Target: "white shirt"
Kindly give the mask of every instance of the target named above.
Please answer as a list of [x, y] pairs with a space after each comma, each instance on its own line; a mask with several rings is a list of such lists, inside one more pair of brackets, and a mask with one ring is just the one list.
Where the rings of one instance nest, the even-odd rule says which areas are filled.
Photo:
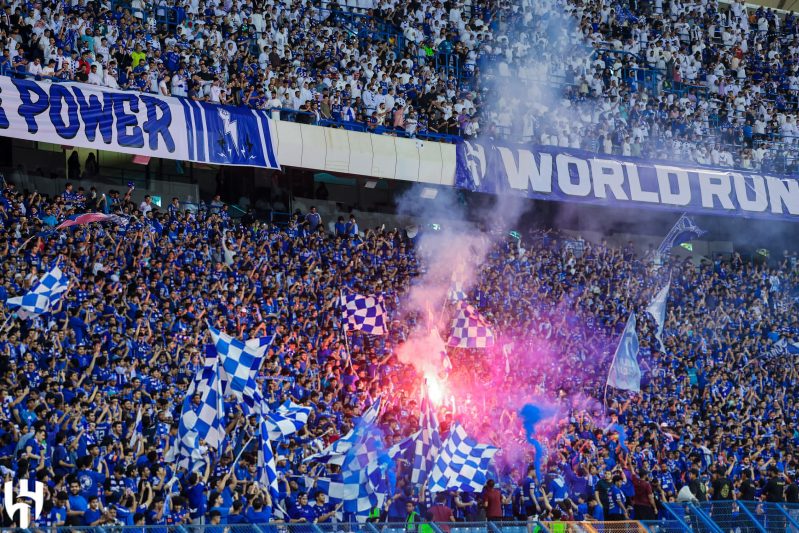
[[42, 71], [42, 65], [39, 63], [31, 62], [28, 66], [28, 72], [32, 75], [41, 75]]

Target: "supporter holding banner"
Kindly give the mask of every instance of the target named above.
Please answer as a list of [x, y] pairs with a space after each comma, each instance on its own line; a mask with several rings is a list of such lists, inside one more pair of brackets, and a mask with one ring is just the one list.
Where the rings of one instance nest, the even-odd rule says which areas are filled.
[[465, 141], [457, 146], [455, 185], [468, 190], [489, 193], [520, 192], [530, 198], [552, 200], [573, 201], [612, 206], [640, 206], [692, 212], [750, 217], [793, 219], [799, 214], [799, 181], [791, 178], [781, 178], [746, 172], [706, 167], [678, 166], [641, 159], [608, 155], [550, 146], [514, 145], [496, 145], [485, 142]]
[[224, 106], [181, 98], [159, 96], [137, 92], [112, 90], [79, 83], [47, 83], [24, 79], [0, 77], [0, 136], [177, 160], [229, 165], [279, 168], [269, 117], [265, 111], [242, 107]]

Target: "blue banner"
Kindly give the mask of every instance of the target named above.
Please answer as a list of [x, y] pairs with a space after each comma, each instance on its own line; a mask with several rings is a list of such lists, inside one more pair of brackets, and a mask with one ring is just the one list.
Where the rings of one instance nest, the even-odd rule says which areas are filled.
[[0, 136], [161, 158], [216, 164], [279, 168], [268, 112], [244, 107], [224, 106], [181, 98], [168, 97], [131, 91], [121, 91], [80, 83], [53, 83], [0, 76]]
[[799, 212], [799, 181], [791, 178], [781, 178], [749, 172], [707, 167], [675, 165], [634, 158], [619, 157], [557, 147], [491, 144], [487, 141], [465, 141], [457, 146], [455, 186], [472, 191], [499, 194], [514, 193], [537, 199], [588, 203], [616, 207], [631, 207], [658, 208], [686, 212], [795, 220]]
[[640, 392], [641, 372], [637, 359], [639, 348], [639, 341], [636, 330], [636, 318], [634, 313], [631, 313], [623, 333], [616, 350], [609, 372], [607, 382], [608, 385], [618, 389]]

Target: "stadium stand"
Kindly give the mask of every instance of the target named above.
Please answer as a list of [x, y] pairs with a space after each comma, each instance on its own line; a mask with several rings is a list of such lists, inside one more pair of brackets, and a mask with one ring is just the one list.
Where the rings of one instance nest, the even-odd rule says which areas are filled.
[[42, 3], [6, 5], [1, 22], [3, 51], [0, 73], [57, 81], [76, 80], [98, 85], [276, 110], [283, 119], [378, 133], [453, 141], [481, 133], [495, 138], [528, 139], [538, 144], [577, 147], [597, 152], [782, 173], [795, 172], [797, 126], [796, 17], [765, 8], [749, 9], [741, 2], [645, 2], [604, 4], [547, 0], [518, 2], [367, 2], [361, 5], [263, 2], [90, 2], [67, 5]]
[[[284, 228], [246, 218], [233, 221], [219, 202], [186, 211], [177, 201], [164, 211], [118, 194], [109, 195], [108, 214], [123, 217], [102, 225], [72, 216], [85, 211], [103, 211], [104, 197], [67, 189], [51, 199], [4, 184], [2, 197], [3, 301], [26, 292], [55, 261], [70, 285], [46, 315], [6, 317], [1, 347], [3, 370], [0, 462], [7, 481], [26, 477], [44, 482], [47, 498], [39, 526], [151, 525], [266, 523], [284, 510], [288, 521], [330, 523], [339, 517], [319, 479], [335, 479], [336, 467], [303, 461], [359, 426], [358, 417], [381, 397], [380, 429], [390, 447], [418, 429], [419, 371], [398, 359], [397, 349], [411, 334], [420, 317], [391, 320], [383, 337], [356, 331], [341, 335], [340, 313], [331, 304], [340, 285], [365, 293], [383, 293], [389, 316], [401, 317], [405, 294], [420, 270], [413, 239], [400, 232], [358, 228], [356, 219], [338, 222], [330, 233], [317, 213], [295, 214]], [[410, 512], [436, 513], [436, 520], [480, 521], [488, 518], [534, 516], [550, 527], [563, 520], [664, 519], [660, 526], [721, 512], [716, 499], [797, 503], [796, 365], [792, 354], [798, 339], [796, 254], [787, 254], [769, 266], [737, 256], [701, 265], [670, 259], [671, 301], [659, 351], [652, 319], [640, 319], [642, 393], [634, 396], [611, 395], [607, 417], [595, 399], [601, 398], [607, 358], [590, 355], [611, 352], [631, 310], [642, 311], [665, 279], [652, 272], [652, 254], [567, 239], [549, 231], [523, 235], [522, 248], [512, 239], [493, 247], [466, 296], [497, 329], [496, 350], [452, 349], [449, 385], [460, 406], [443, 401], [438, 410], [443, 435], [457, 419], [482, 440], [503, 446], [491, 475], [499, 495], [446, 492], [436, 508], [426, 487], [410, 482], [408, 465], [400, 464], [394, 495], [379, 512], [390, 522], [407, 522]], [[219, 450], [200, 444], [203, 468], [193, 474], [176, 465], [183, 399], [206, 350], [208, 324], [241, 338], [275, 335], [257, 379], [271, 411], [288, 401], [311, 409], [302, 430], [274, 441], [277, 490], [272, 494], [259, 483], [259, 460], [251, 419], [242, 403], [226, 399], [227, 437]], [[516, 418], [492, 390], [516, 391], [520, 397], [547, 398], [561, 413], [542, 434], [548, 451], [538, 478]], [[76, 229], [53, 231], [55, 224], [73, 219]], [[725, 508], [732, 524], [741, 524], [740, 512]], [[692, 507], [668, 509], [673, 502]]]

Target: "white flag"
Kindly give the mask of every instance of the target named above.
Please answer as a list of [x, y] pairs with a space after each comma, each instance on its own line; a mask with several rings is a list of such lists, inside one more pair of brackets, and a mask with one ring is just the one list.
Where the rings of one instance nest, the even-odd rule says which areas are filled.
[[670, 280], [657, 294], [654, 299], [645, 310], [652, 315], [658, 327], [656, 334], [656, 337], [659, 343], [659, 349], [661, 352], [665, 351], [662, 339], [662, 335], [664, 328], [666, 316], [666, 305], [670, 288]]

